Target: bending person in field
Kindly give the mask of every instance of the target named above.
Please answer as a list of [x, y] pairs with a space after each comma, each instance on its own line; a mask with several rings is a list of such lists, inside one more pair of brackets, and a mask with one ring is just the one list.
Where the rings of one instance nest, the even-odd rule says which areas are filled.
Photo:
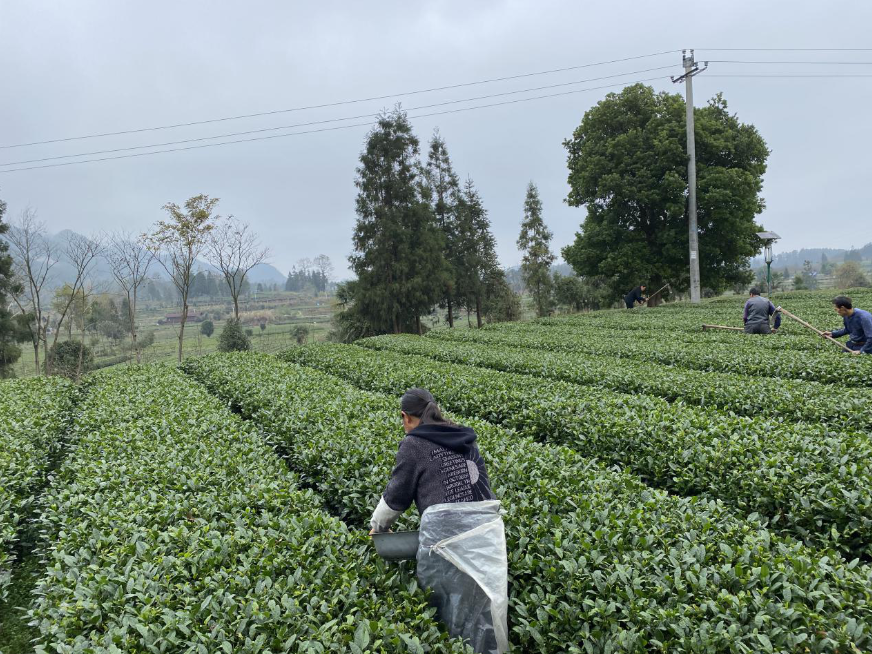
[[507, 611], [507, 559], [504, 530], [499, 503], [492, 492], [485, 464], [476, 444], [477, 437], [473, 428], [457, 425], [445, 419], [432, 395], [423, 388], [411, 388], [401, 398], [401, 416], [405, 436], [400, 443], [391, 477], [370, 521], [371, 533], [385, 533], [414, 501], [421, 516], [417, 557], [417, 576], [422, 586], [432, 589], [431, 599], [452, 636], [464, 638], [478, 652], [499, 654], [508, 650]]
[[770, 316], [775, 316], [774, 329], [776, 330], [780, 327], [781, 321], [781, 314], [769, 300], [760, 296], [760, 292], [758, 288], [752, 287], [749, 292], [750, 297], [745, 303], [743, 315], [744, 329], [746, 334], [769, 334], [773, 331], [770, 327]]
[[849, 338], [846, 345], [854, 354], [872, 354], [872, 314], [867, 311], [854, 307], [850, 298], [845, 296], [837, 296], [832, 301], [836, 311], [843, 319], [843, 328], [838, 330], [823, 332], [823, 337], [839, 338], [848, 334]]
[[627, 294], [624, 299], [627, 309], [633, 309], [637, 302], [640, 303], [647, 301], [647, 297], [644, 296], [644, 292], [647, 288], [645, 284], [641, 284]]

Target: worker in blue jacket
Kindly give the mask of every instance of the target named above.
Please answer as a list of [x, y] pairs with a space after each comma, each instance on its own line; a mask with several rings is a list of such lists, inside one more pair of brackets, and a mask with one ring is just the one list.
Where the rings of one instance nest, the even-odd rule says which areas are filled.
[[837, 330], [824, 332], [823, 337], [839, 338], [848, 334], [849, 338], [846, 345], [854, 354], [872, 354], [872, 314], [867, 311], [854, 307], [850, 298], [845, 296], [838, 296], [833, 299], [833, 304], [837, 313], [843, 318], [844, 328]]

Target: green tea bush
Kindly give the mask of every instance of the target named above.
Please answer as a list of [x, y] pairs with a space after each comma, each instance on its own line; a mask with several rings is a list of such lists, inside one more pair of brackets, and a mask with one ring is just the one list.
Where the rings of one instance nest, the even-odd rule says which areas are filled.
[[[562, 327], [529, 330], [522, 329], [502, 331], [495, 329], [473, 330], [434, 330], [428, 337], [453, 342], [471, 342], [490, 345], [513, 346], [538, 350], [580, 353], [612, 359], [623, 358], [693, 370], [712, 371], [760, 377], [804, 380], [850, 387], [872, 388], [872, 362], [869, 357], [850, 358], [834, 345], [828, 344], [829, 351], [809, 352], [764, 347], [769, 342], [775, 343], [780, 336], [754, 337], [737, 333], [731, 342], [719, 345], [703, 342], [693, 343], [652, 334], [649, 338], [627, 331], [625, 336], [618, 336], [604, 328], [584, 330]], [[661, 325], [661, 333], [668, 327]]]
[[832, 385], [783, 379], [774, 384], [768, 379], [716, 372], [694, 371], [625, 359], [616, 359], [581, 353], [537, 351], [513, 347], [423, 339], [408, 335], [374, 337], [358, 341], [357, 345], [373, 349], [420, 355], [437, 360], [555, 379], [627, 393], [643, 393], [689, 404], [730, 411], [747, 416], [766, 416], [826, 425], [845, 430], [872, 431], [872, 389], [853, 389], [848, 393]]
[[[666, 334], [677, 332], [699, 332], [703, 323], [740, 326], [744, 303], [749, 297], [743, 294], [718, 297], [695, 305], [685, 302], [662, 305], [653, 311], [643, 308], [628, 311], [624, 309], [577, 314], [533, 321], [532, 325], [548, 327], [569, 326], [575, 327], [586, 326], [619, 331], [637, 331], [643, 328], [659, 329]], [[837, 316], [831, 303], [832, 298], [843, 293], [833, 288], [814, 292], [777, 292], [770, 299], [777, 306], [781, 306], [816, 326], [825, 329], [841, 324], [841, 319]], [[855, 289], [848, 293], [854, 305], [866, 309], [872, 308], [872, 292], [868, 289]], [[782, 328], [788, 333], [804, 336], [807, 341], [820, 343], [819, 339], [804, 327], [795, 322], [785, 318]], [[515, 325], [499, 326], [513, 330]], [[523, 326], [532, 326], [526, 322]], [[833, 346], [822, 344], [828, 348]]]
[[[809, 332], [800, 332], [791, 324], [784, 322], [778, 332], [771, 338], [751, 338], [743, 332], [719, 330], [701, 330], [701, 322], [693, 321], [693, 329], [687, 329], [684, 320], [677, 320], [674, 314], [664, 313], [659, 316], [659, 321], [635, 319], [619, 322], [609, 316], [600, 322], [590, 320], [576, 323], [514, 323], [503, 325], [498, 329], [488, 325], [481, 333], [506, 335], [513, 334], [546, 338], [548, 334], [555, 336], [573, 336], [577, 342], [592, 339], [596, 341], [605, 340], [614, 343], [644, 343], [654, 348], [682, 345], [695, 350], [703, 346], [719, 351], [725, 348], [738, 348], [743, 351], [801, 351], [830, 354], [839, 349], [819, 338], [809, 336]], [[742, 327], [741, 312], [731, 320], [720, 323], [727, 326]], [[451, 336], [440, 331], [434, 337]]]
[[243, 330], [239, 321], [234, 319], [228, 319], [219, 337], [219, 341], [217, 349], [222, 352], [241, 351], [251, 350], [251, 343], [250, 339]]
[[44, 371], [49, 371], [53, 374], [77, 380], [92, 368], [94, 360], [93, 351], [87, 346], [77, 341], [69, 340], [59, 342], [50, 348], [48, 357], [51, 365], [46, 362], [43, 366]]
[[98, 373], [91, 381], [74, 427], [78, 442], [45, 499], [41, 522], [49, 540], [47, 572], [36, 588], [37, 600], [30, 617], [40, 630], [36, 652], [396, 652], [400, 651], [463, 652], [463, 647], [447, 638], [434, 619], [434, 613], [408, 573], [375, 557], [364, 531], [352, 531], [320, 509], [321, 500], [310, 491], [299, 490], [297, 479], [259, 436], [196, 383], [170, 367], [151, 366]]
[[755, 419], [677, 405], [645, 395], [630, 395], [540, 378], [343, 345], [321, 344], [288, 350], [282, 358], [340, 376], [365, 389], [397, 394], [412, 386], [426, 386], [449, 410], [495, 422], [537, 439], [566, 444], [581, 453], [621, 465], [641, 476], [646, 482], [682, 495], [705, 495], [729, 503], [745, 514], [757, 513], [769, 519], [774, 530], [788, 532], [813, 543], [832, 544], [850, 556], [872, 556], [872, 442], [866, 433], [840, 433], [805, 425]]
[[63, 445], [74, 400], [74, 388], [68, 381], [58, 378], [33, 378], [0, 382], [0, 601], [4, 600], [10, 579], [10, 567], [12, 563], [12, 546], [18, 537], [23, 521], [33, 509], [37, 495], [44, 484], [52, 457]]
[[[511, 629], [515, 652], [722, 652], [843, 652], [868, 650], [872, 577], [867, 567], [845, 562], [837, 553], [814, 550], [772, 534], [756, 519], [738, 519], [722, 503], [701, 498], [681, 498], [648, 488], [631, 475], [606, 469], [567, 448], [544, 445], [480, 421], [466, 421], [477, 430], [493, 488], [504, 503], [509, 556]], [[398, 397], [365, 392], [337, 378], [261, 355], [244, 353], [189, 359], [183, 367], [282, 444], [300, 477], [316, 487], [333, 511], [363, 528], [386, 483], [402, 433], [397, 419]], [[416, 525], [414, 512], [403, 520], [406, 528]]]

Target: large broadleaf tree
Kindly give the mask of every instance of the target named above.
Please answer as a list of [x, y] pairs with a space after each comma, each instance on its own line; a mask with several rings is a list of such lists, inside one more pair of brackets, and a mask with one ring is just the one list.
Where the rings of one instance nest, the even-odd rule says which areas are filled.
[[[615, 298], [642, 282], [657, 288], [668, 282], [679, 292], [689, 287], [686, 130], [685, 103], [680, 94], [656, 93], [651, 87], [638, 84], [609, 95], [586, 113], [572, 137], [564, 142], [568, 155], [570, 193], [566, 200], [570, 206], [586, 207], [587, 214], [574, 242], [562, 250], [563, 257], [581, 275], [605, 278]], [[752, 281], [749, 260], [762, 246], [755, 233], [762, 230], [755, 220], [765, 207], [761, 192], [769, 149], [757, 129], [729, 112], [726, 100], [719, 94], [694, 112], [698, 183], [699, 262], [702, 287], [717, 291]]]

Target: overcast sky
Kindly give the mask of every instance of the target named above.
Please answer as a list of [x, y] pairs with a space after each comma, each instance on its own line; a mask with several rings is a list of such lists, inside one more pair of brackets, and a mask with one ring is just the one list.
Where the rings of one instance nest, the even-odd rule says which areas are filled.
[[[649, 83], [659, 90], [681, 91], [667, 77], [680, 72], [680, 48], [695, 47], [698, 58], [751, 61], [872, 61], [872, 52], [722, 52], [705, 48], [826, 48], [871, 47], [872, 1], [858, 0], [829, 3], [817, 1], [646, 2], [467, 1], [461, 2], [150, 2], [0, 0], [0, 145], [166, 125], [371, 97], [625, 58], [672, 50], [672, 54], [451, 90], [199, 126], [14, 149], [0, 149], [0, 163], [167, 142], [374, 113], [399, 101], [408, 109], [423, 147], [438, 125], [459, 175], [473, 177], [489, 211], [503, 264], [514, 265], [521, 259], [515, 247], [526, 185], [532, 179], [539, 187], [555, 251], [572, 242], [585, 210], [568, 207], [564, 141], [588, 109], [613, 88], [446, 115], [417, 118], [414, 107], [674, 65], [668, 69], [470, 103], [480, 104], [663, 76]], [[163, 215], [160, 206], [202, 193], [221, 198], [220, 211], [249, 221], [273, 251], [272, 263], [285, 273], [297, 259], [324, 253], [333, 258], [339, 278], [346, 276], [354, 222], [355, 168], [368, 128], [355, 128], [143, 157], [0, 174], [0, 197], [8, 202], [10, 219], [31, 205], [51, 231], [145, 230]], [[765, 180], [763, 225], [784, 237], [776, 249], [859, 246], [872, 240], [870, 207], [872, 78], [732, 78], [714, 74], [871, 74], [872, 65], [714, 64], [694, 81], [697, 107], [720, 90], [742, 121], [756, 124], [772, 151]], [[321, 127], [372, 122], [368, 117]]]

